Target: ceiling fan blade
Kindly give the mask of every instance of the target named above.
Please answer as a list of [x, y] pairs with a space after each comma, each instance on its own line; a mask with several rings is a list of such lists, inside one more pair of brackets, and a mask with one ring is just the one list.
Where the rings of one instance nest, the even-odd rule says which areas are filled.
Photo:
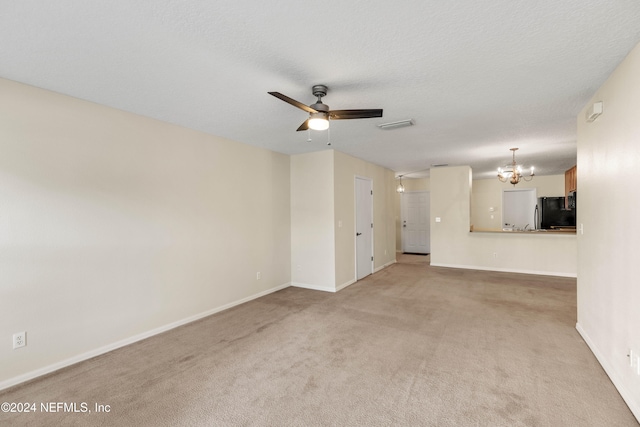
[[332, 120], [357, 119], [364, 118], [368, 118], [383, 117], [383, 109], [354, 109], [352, 110], [335, 110], [329, 111], [329, 119]]
[[309, 124], [309, 119], [306, 120], [306, 121], [301, 124], [297, 130], [298, 131], [302, 131], [307, 130], [309, 129], [308, 122]]
[[298, 108], [310, 113], [317, 113], [318, 111], [304, 104], [278, 92], [269, 92], [267, 93], [286, 102]]

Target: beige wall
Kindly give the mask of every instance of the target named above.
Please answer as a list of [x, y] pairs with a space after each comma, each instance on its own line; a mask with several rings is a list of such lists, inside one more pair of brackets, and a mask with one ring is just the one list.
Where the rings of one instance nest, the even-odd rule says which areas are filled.
[[27, 331], [27, 347], [16, 350], [0, 345], [0, 389], [152, 335], [295, 283], [333, 292], [355, 281], [354, 176], [371, 177], [374, 189], [374, 266], [376, 270], [395, 261], [394, 182], [392, 171], [331, 150], [291, 157], [5, 80], [0, 80], [0, 253], [0, 334], [9, 342], [14, 332]]
[[334, 210], [334, 150], [324, 151], [291, 156], [291, 275], [293, 285], [308, 288], [335, 292], [335, 269]]
[[[0, 343], [0, 388], [130, 342], [290, 284], [291, 265], [289, 157], [257, 148], [20, 84], [0, 79]], [[26, 330], [28, 346], [15, 350], [11, 348], [11, 335]], [[255, 280], [259, 270], [263, 278]]]
[[[628, 349], [640, 356], [640, 297], [638, 251], [640, 239], [640, 222], [637, 215], [640, 210], [637, 180], [640, 150], [640, 44], [634, 49], [590, 100], [577, 117], [578, 141], [578, 197], [577, 216], [578, 228], [583, 227], [584, 233], [578, 233], [578, 329], [638, 419], [640, 419], [640, 377], [629, 364]], [[585, 123], [585, 112], [593, 103], [603, 101], [603, 113], [594, 123]]]
[[355, 176], [369, 178], [373, 181], [374, 225], [374, 271], [395, 262], [394, 187], [393, 171], [333, 150], [325, 151], [291, 156], [292, 214], [292, 284], [296, 286], [334, 292], [356, 281], [355, 243]]
[[355, 241], [355, 176], [371, 179], [373, 183], [374, 225], [373, 241], [374, 247], [374, 272], [390, 264], [395, 262], [395, 185], [393, 171], [336, 151], [335, 156], [335, 236], [336, 248], [335, 259], [336, 273], [335, 282], [338, 289], [354, 282], [356, 278]]
[[[471, 196], [472, 188], [471, 171], [468, 166], [435, 168], [431, 170], [431, 265], [461, 268], [517, 272], [533, 274], [544, 274], [575, 277], [577, 268], [576, 243], [576, 235], [504, 233], [493, 233], [469, 232]], [[440, 223], [435, 222], [436, 217], [442, 218]]]
[[[502, 190], [514, 188], [511, 184], [502, 183], [497, 179], [491, 179], [473, 180], [471, 200], [471, 223], [477, 229], [501, 229], [502, 195]], [[536, 188], [537, 197], [564, 196], [564, 175], [553, 175], [551, 176], [536, 176], [532, 181], [519, 183], [517, 188]], [[430, 178], [408, 179], [403, 178], [403, 184], [407, 192], [416, 191], [430, 191]], [[396, 215], [396, 249], [398, 253], [402, 251], [401, 204], [401, 194], [396, 192]], [[490, 207], [494, 208], [493, 212], [488, 211]], [[494, 219], [490, 218], [493, 213]]]
[[[458, 255], [463, 251], [467, 251], [469, 226], [470, 222], [471, 190], [471, 168], [467, 166], [460, 166], [456, 167], [441, 167], [432, 169], [430, 174], [431, 186], [430, 224], [431, 234], [431, 265], [447, 265], [460, 263], [461, 259]], [[439, 218], [441, 222], [435, 221]]]
[[[502, 214], [502, 196], [503, 190], [514, 189], [513, 185], [501, 182], [496, 178], [490, 179], [474, 180], [473, 185], [471, 215], [471, 224], [477, 229], [502, 229], [502, 224], [501, 218]], [[531, 182], [521, 181], [517, 186], [518, 189], [527, 188], [536, 188], [536, 193], [537, 197], [547, 197], [564, 196], [564, 175], [553, 175], [551, 176], [535, 176]], [[489, 211], [491, 207], [495, 208], [493, 212]]]

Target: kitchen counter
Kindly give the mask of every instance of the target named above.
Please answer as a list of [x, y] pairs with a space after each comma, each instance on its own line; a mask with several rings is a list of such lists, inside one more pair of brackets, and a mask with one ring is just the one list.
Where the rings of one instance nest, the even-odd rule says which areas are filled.
[[490, 229], [474, 228], [473, 225], [470, 229], [470, 232], [487, 233], [515, 234], [538, 234], [542, 235], [549, 234], [557, 235], [559, 234], [576, 235], [576, 229], [574, 228], [543, 229], [533, 230], [532, 229], [524, 231], [516, 230]]

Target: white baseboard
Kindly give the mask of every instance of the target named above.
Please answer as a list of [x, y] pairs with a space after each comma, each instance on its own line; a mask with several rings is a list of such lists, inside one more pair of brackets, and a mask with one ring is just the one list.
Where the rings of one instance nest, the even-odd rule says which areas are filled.
[[452, 268], [467, 269], [487, 271], [507, 272], [512, 273], [516, 273], [537, 275], [541, 275], [563, 277], [577, 278], [577, 273], [556, 272], [532, 270], [516, 269], [492, 267], [474, 266], [469, 265], [445, 264], [435, 263], [431, 262], [430, 266], [437, 267], [443, 267]]
[[[353, 279], [340, 285], [336, 287], [336, 292], [341, 290], [357, 282], [357, 279]], [[374, 274], [391, 265], [397, 262], [395, 259], [375, 269], [374, 270], [372, 274]]]
[[357, 281], [358, 280], [354, 279], [337, 286], [336, 291], [336, 292], [341, 290], [357, 282]]
[[338, 291], [334, 288], [327, 286], [323, 286], [307, 284], [296, 282], [291, 282], [291, 286], [296, 287], [307, 289], [316, 290], [334, 293]]
[[171, 323], [98, 348], [55, 363], [0, 382], [0, 390], [2, 390], [69, 366], [81, 362], [142, 340], [217, 313], [233, 307], [291, 286], [291, 282], [278, 286], [221, 306]]
[[640, 423], [640, 402], [634, 402], [632, 394], [629, 391], [623, 384], [619, 377], [615, 373], [611, 366], [578, 322], [576, 325], [576, 329], [582, 337], [608, 376], [633, 414]]
[[397, 262], [397, 260], [395, 259], [375, 269], [373, 273], [375, 273]]

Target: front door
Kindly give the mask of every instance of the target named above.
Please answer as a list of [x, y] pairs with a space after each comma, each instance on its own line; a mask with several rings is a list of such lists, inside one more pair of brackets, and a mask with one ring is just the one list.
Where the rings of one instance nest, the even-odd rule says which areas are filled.
[[355, 181], [356, 211], [356, 275], [357, 281], [373, 273], [373, 206], [372, 183], [370, 179], [356, 177]]
[[402, 232], [403, 252], [408, 253], [413, 253], [426, 254], [430, 252], [430, 193], [425, 191], [417, 191], [415, 192], [407, 192], [402, 194]]

